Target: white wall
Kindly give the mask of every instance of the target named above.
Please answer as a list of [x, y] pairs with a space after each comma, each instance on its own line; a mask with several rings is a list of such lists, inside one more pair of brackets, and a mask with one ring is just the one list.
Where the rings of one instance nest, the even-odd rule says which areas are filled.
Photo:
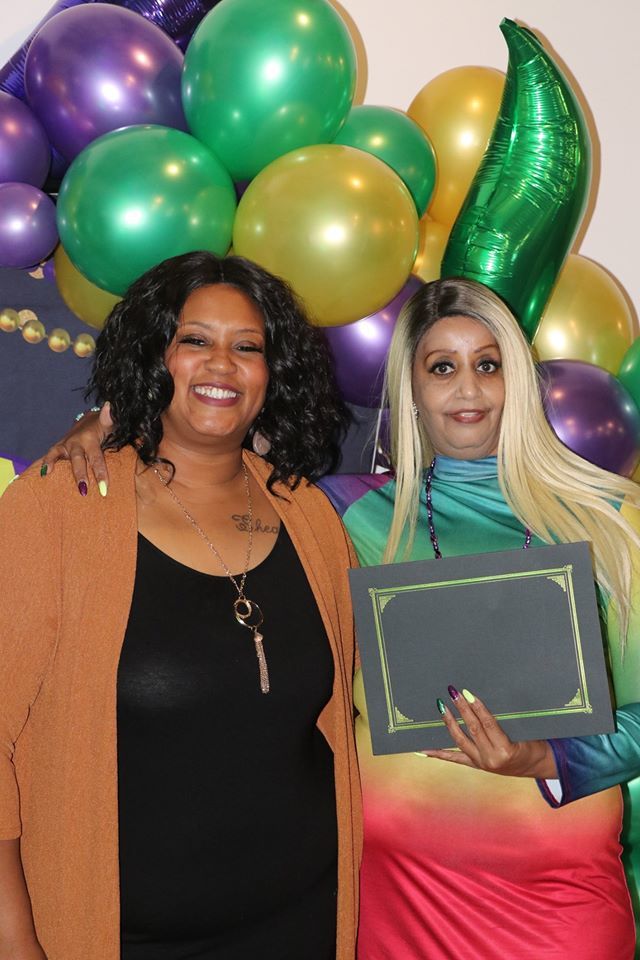
[[[597, 135], [596, 149], [597, 199], [579, 252], [598, 261], [614, 275], [640, 312], [640, 276], [636, 266], [640, 241], [636, 235], [640, 211], [640, 192], [635, 178], [640, 176], [640, 58], [637, 51], [640, 34], [640, 2], [633, 0], [512, 0], [508, 6], [501, 0], [367, 0], [339, 0], [359, 30], [366, 50], [368, 79], [366, 102], [406, 108], [420, 88], [436, 75], [455, 66], [477, 64], [506, 69], [507, 53], [498, 25], [504, 15], [523, 22], [540, 34], [568, 69], [589, 108]], [[2, 34], [0, 38], [0, 64], [6, 60], [50, 7], [53, 0], [2, 0]]]

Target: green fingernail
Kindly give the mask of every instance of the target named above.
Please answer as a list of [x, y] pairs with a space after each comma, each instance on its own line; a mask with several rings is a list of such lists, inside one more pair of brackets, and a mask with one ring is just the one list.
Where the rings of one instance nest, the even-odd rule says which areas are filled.
[[99, 494], [103, 497], [107, 497], [107, 490], [108, 490], [106, 481], [100, 480], [98, 483]]
[[442, 699], [441, 698], [437, 698], [436, 703], [437, 703], [437, 707], [441, 715], [444, 716], [445, 712], [445, 705]]
[[46, 463], [42, 465], [40, 469], [40, 476], [44, 478], [47, 474], [48, 470], [48, 466]]
[[471, 704], [475, 703], [476, 697], [468, 690], [463, 688], [462, 694], [466, 701]]

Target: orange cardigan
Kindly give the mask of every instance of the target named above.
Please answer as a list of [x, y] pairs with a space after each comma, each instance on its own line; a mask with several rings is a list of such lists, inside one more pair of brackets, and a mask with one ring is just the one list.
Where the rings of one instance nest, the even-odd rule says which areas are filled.
[[[52, 475], [42, 480], [34, 467], [17, 479], [0, 500], [0, 840], [21, 837], [22, 854], [38, 935], [49, 960], [120, 960], [119, 926], [116, 713], [116, 682], [120, 651], [128, 619], [136, 567], [137, 522], [134, 480], [136, 453], [128, 448], [108, 456], [110, 483], [108, 498], [102, 499], [93, 484], [86, 499], [78, 496], [67, 464], [59, 464]], [[317, 722], [334, 752], [339, 844], [337, 960], [352, 960], [355, 953], [358, 866], [361, 844], [361, 805], [352, 726], [353, 622], [345, 569], [354, 563], [348, 538], [327, 499], [314, 487], [303, 484], [294, 492], [279, 488], [286, 499], [271, 499], [287, 529], [312, 586], [333, 652], [335, 675], [332, 697]], [[257, 457], [246, 453], [245, 461], [263, 489], [269, 468]]]

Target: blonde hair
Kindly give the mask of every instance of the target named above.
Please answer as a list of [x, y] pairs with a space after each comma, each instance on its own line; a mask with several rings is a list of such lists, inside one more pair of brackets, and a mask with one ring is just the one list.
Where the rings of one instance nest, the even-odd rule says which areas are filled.
[[616, 507], [624, 502], [640, 508], [640, 488], [630, 480], [608, 472], [575, 455], [557, 439], [544, 414], [538, 377], [530, 348], [516, 320], [503, 302], [487, 288], [467, 279], [449, 278], [424, 285], [404, 307], [396, 326], [390, 348], [385, 379], [385, 394], [390, 410], [391, 458], [396, 474], [396, 496], [393, 516], [383, 560], [391, 563], [397, 556], [404, 533], [407, 537], [401, 560], [409, 557], [414, 538], [424, 469], [436, 454], [423, 425], [412, 413], [412, 367], [419, 341], [436, 322], [446, 316], [466, 316], [478, 320], [491, 331], [500, 349], [505, 387], [505, 399], [497, 454], [498, 480], [506, 502], [516, 517], [546, 543], [587, 540], [591, 543], [596, 581], [615, 604], [623, 644], [629, 623], [633, 550], [640, 548], [640, 537]]

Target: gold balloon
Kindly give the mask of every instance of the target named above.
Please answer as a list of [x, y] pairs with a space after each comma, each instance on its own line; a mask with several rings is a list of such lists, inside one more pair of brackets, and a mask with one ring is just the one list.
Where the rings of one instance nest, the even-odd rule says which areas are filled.
[[11, 308], [5, 308], [0, 311], [0, 328], [5, 332], [13, 332], [20, 326], [20, 320], [18, 312]]
[[392, 169], [376, 157], [352, 147], [328, 144], [306, 147], [279, 158], [258, 174], [248, 187], [239, 204], [234, 227], [233, 244], [236, 253], [255, 261], [288, 281], [305, 304], [314, 323], [323, 326], [343, 325], [376, 312], [396, 295], [410, 274], [418, 244], [418, 220], [412, 195]]
[[22, 326], [22, 333], [24, 340], [31, 344], [37, 344], [41, 342], [46, 335], [45, 326], [37, 319], [30, 319]]
[[570, 255], [565, 262], [544, 313], [533, 343], [540, 360], [567, 359], [578, 360], [599, 366], [616, 375], [623, 357], [634, 338], [632, 311], [622, 291], [613, 278], [597, 263], [579, 255]]
[[411, 272], [426, 282], [430, 282], [439, 278], [441, 265], [449, 234], [449, 228], [433, 220], [426, 214], [421, 220], [419, 226], [419, 244], [418, 253]]
[[73, 348], [75, 355], [83, 359], [93, 355], [94, 354], [96, 347], [95, 339], [90, 335], [85, 333], [78, 335], [74, 342]]
[[67, 306], [76, 316], [88, 325], [100, 331], [110, 311], [121, 298], [100, 288], [87, 279], [72, 263], [63, 247], [59, 244], [54, 254], [55, 276], [58, 289]]
[[15, 470], [11, 460], [4, 458], [0, 458], [0, 496], [4, 491], [15, 478]]
[[68, 332], [62, 328], [54, 328], [48, 336], [48, 344], [50, 349], [55, 352], [61, 353], [66, 351], [69, 347], [71, 343], [71, 338]]
[[496, 120], [504, 88], [505, 74], [493, 68], [468, 66], [455, 68], [438, 75], [421, 89], [407, 111], [410, 117], [422, 127], [432, 143], [436, 156], [438, 170], [435, 190], [427, 213], [433, 220], [451, 227], [459, 212], [486, 148]]

